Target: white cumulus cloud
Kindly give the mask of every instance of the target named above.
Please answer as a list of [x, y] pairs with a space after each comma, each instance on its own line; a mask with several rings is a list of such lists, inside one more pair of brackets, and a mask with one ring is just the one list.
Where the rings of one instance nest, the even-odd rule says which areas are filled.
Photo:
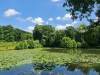
[[56, 20], [66, 21], [64, 20], [71, 20], [72, 16], [70, 13], [67, 13], [63, 16], [58, 16], [57, 15]]
[[57, 3], [55, 2], [60, 2], [60, 0], [51, 0], [51, 1]]
[[69, 19], [71, 19], [72, 15], [68, 13], [66, 14], [65, 15], [62, 19], [64, 20]]
[[49, 18], [48, 21], [53, 21], [53, 18]]
[[44, 22], [43, 18], [39, 17], [35, 18], [31, 17], [29, 17], [25, 19], [30, 22], [38, 25], [42, 25], [45, 21]]
[[59, 15], [57, 18], [56, 16], [56, 20], [61, 20], [61, 17]]
[[20, 15], [20, 12], [16, 11], [18, 10], [12, 9], [7, 9], [4, 13], [5, 16], [8, 17], [12, 17], [18, 15]]
[[34, 24], [42, 25], [44, 22], [44, 20], [40, 17], [38, 17], [33, 20]]
[[65, 27], [73, 26], [73, 24], [67, 24], [63, 25], [58, 25], [55, 27], [57, 31], [58, 30], [63, 30], [67, 28]]

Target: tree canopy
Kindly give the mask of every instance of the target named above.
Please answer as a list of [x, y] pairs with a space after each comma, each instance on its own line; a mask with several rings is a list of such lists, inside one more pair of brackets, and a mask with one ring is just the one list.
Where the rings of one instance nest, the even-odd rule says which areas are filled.
[[33, 30], [33, 34], [34, 40], [39, 40], [42, 45], [46, 47], [62, 47], [66, 48], [66, 47], [70, 48], [73, 47], [71, 48], [82, 47], [95, 47], [100, 46], [100, 33], [99, 35], [100, 31], [100, 26], [98, 25], [94, 25], [94, 27], [87, 26], [83, 24], [81, 24], [78, 28], [71, 27], [71, 26], [65, 28], [67, 29], [63, 30], [57, 30], [53, 27], [49, 25], [36, 25], [35, 29]]
[[85, 17], [90, 21], [92, 20], [90, 19], [89, 18], [89, 17], [93, 11], [93, 9], [96, 7], [94, 6], [98, 7], [94, 10], [96, 10], [96, 13], [95, 13], [98, 18], [99, 23], [100, 21], [100, 0], [65, 0], [64, 4], [63, 5], [66, 9], [67, 11], [71, 13], [72, 17], [72, 19], [75, 19], [80, 18], [81, 19]]
[[8, 26], [0, 26], [0, 41], [5, 41], [9, 42], [14, 41], [20, 41], [30, 39], [32, 38], [32, 34], [28, 32], [24, 31], [20, 29], [15, 28], [10, 25], [6, 25]]
[[83, 24], [81, 25], [77, 28], [72, 27], [70, 26], [65, 28], [67, 29], [63, 30], [56, 30], [55, 27], [54, 27], [50, 25], [36, 25], [33, 31], [33, 35], [32, 37], [32, 33], [27, 32], [13, 27], [11, 25], [5, 26], [0, 26], [0, 42], [4, 41], [9, 42], [20, 41], [31, 40], [35, 39], [33, 40], [39, 40], [39, 43], [43, 45], [45, 47], [62, 47], [66, 48], [66, 47], [70, 48], [73, 47], [71, 48], [82, 47], [96, 47], [100, 46], [100, 24], [97, 25], [96, 23], [96, 26], [94, 22], [92, 25], [93, 26], [87, 26]]

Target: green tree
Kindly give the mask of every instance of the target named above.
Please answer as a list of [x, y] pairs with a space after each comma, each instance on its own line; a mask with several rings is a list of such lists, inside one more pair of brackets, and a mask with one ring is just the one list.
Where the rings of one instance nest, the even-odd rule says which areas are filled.
[[90, 16], [91, 16], [92, 11], [93, 13], [94, 6], [97, 6], [97, 9], [94, 10], [98, 11], [96, 13], [97, 18], [98, 16], [98, 21], [100, 21], [100, 0], [65, 0], [64, 4], [62, 5], [67, 8], [66, 9], [66, 10], [71, 13], [73, 19], [75, 19], [79, 17], [81, 19], [85, 17], [88, 18]]
[[66, 27], [65, 33], [67, 37], [69, 37], [73, 39], [75, 39], [76, 35], [76, 29], [74, 27], [70, 26], [68, 27]]
[[65, 30], [56, 30], [55, 33], [55, 39], [54, 46], [56, 47], [60, 47], [60, 44], [63, 37], [67, 35], [65, 35]]
[[82, 46], [80, 47], [88, 47], [87, 41], [84, 40], [85, 35], [84, 34], [86, 31], [87, 33], [87, 29], [88, 30], [86, 25], [82, 24], [77, 28], [79, 34], [78, 34], [80, 38], [79, 37], [80, 40], [79, 41], [81, 42]]
[[66, 48], [77, 48], [77, 44], [76, 41], [71, 39], [72, 38], [67, 37], [63, 37], [61, 41], [61, 47]]
[[3, 38], [3, 30], [1, 25], [0, 27], [0, 39], [2, 42]]
[[86, 25], [82, 24], [77, 28], [77, 29], [79, 33], [81, 41], [82, 43], [84, 40], [84, 34], [87, 30], [87, 29]]
[[11, 42], [14, 41], [20, 41], [25, 40], [32, 39], [32, 34], [28, 32], [22, 31], [24, 30], [17, 29], [11, 26], [12, 25], [9, 25], [5, 26], [0, 26], [0, 40], [3, 41]]
[[[51, 40], [54, 40], [52, 39], [53, 37], [52, 36], [55, 30], [55, 28], [50, 25], [36, 25], [36, 27], [34, 29], [33, 34], [34, 40], [39, 40], [40, 42], [41, 43], [45, 46], [51, 46], [52, 44]], [[50, 43], [51, 43], [51, 44], [50, 45]]]
[[85, 40], [91, 47], [100, 46], [100, 26], [96, 26], [96, 27], [88, 29], [88, 30], [85, 34]]
[[14, 41], [14, 32], [12, 31], [14, 31], [12, 26], [10, 25], [6, 26], [3, 26], [4, 33], [4, 37], [3, 37], [5, 41]]

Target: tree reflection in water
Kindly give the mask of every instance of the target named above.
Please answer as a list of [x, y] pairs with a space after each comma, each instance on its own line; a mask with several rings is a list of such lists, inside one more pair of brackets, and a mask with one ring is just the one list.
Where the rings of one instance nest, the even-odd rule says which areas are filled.
[[53, 63], [35, 63], [37, 64], [32, 65], [34, 64], [28, 64], [17, 67], [10, 70], [8, 70], [0, 71], [0, 75], [100, 75], [100, 64], [96, 64], [92, 65], [94, 64], [80, 63], [79, 64], [75, 63], [72, 64], [70, 63], [62, 65], [57, 65], [56, 63], [56, 65]]
[[[50, 66], [45, 65], [45, 67], [43, 63], [43, 65], [41, 64], [42, 65], [39, 64], [34, 67], [38, 67], [35, 69], [38, 70], [38, 69], [42, 71], [41, 72], [39, 75], [77, 75], [75, 74], [80, 75], [99, 75], [100, 73], [100, 64], [96, 64], [96, 65], [84, 63], [78, 64], [74, 63], [76, 64], [67, 64], [63, 66], [56, 65], [56, 67], [54, 64]], [[49, 63], [49, 65], [50, 65], [50, 64]]]

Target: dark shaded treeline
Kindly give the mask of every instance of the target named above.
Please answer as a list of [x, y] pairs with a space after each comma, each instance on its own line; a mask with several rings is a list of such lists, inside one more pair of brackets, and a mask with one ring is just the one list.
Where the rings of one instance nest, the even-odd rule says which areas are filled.
[[71, 27], [73, 26], [66, 27], [66, 29], [64, 30], [57, 30], [53, 27], [50, 25], [36, 25], [36, 26], [33, 32], [33, 36], [35, 40], [39, 40], [42, 45], [46, 47], [62, 47], [67, 48], [65, 47], [69, 48], [76, 47], [74, 48], [79, 47], [99, 47], [100, 45], [100, 24], [96, 23], [92, 23], [90, 26], [82, 25], [81, 25], [77, 28]]
[[13, 27], [11, 25], [5, 26], [0, 26], [0, 41], [4, 41], [9, 42], [17, 41], [32, 40], [33, 42], [33, 38], [35, 40], [39, 40], [40, 43], [45, 47], [57, 47], [70, 48], [74, 48], [83, 47], [81, 48], [90, 47], [100, 47], [100, 24], [96, 23], [93, 23], [89, 26], [83, 25], [83, 24], [76, 28], [75, 28], [71, 26], [65, 28], [67, 29], [63, 30], [56, 30], [55, 27], [54, 27], [50, 25], [36, 25], [33, 31], [33, 36], [32, 33], [27, 32]]
[[8, 26], [0, 26], [0, 41], [4, 41], [8, 42], [19, 41], [27, 40], [32, 38], [32, 34], [28, 32], [15, 28], [10, 25], [6, 25]]

